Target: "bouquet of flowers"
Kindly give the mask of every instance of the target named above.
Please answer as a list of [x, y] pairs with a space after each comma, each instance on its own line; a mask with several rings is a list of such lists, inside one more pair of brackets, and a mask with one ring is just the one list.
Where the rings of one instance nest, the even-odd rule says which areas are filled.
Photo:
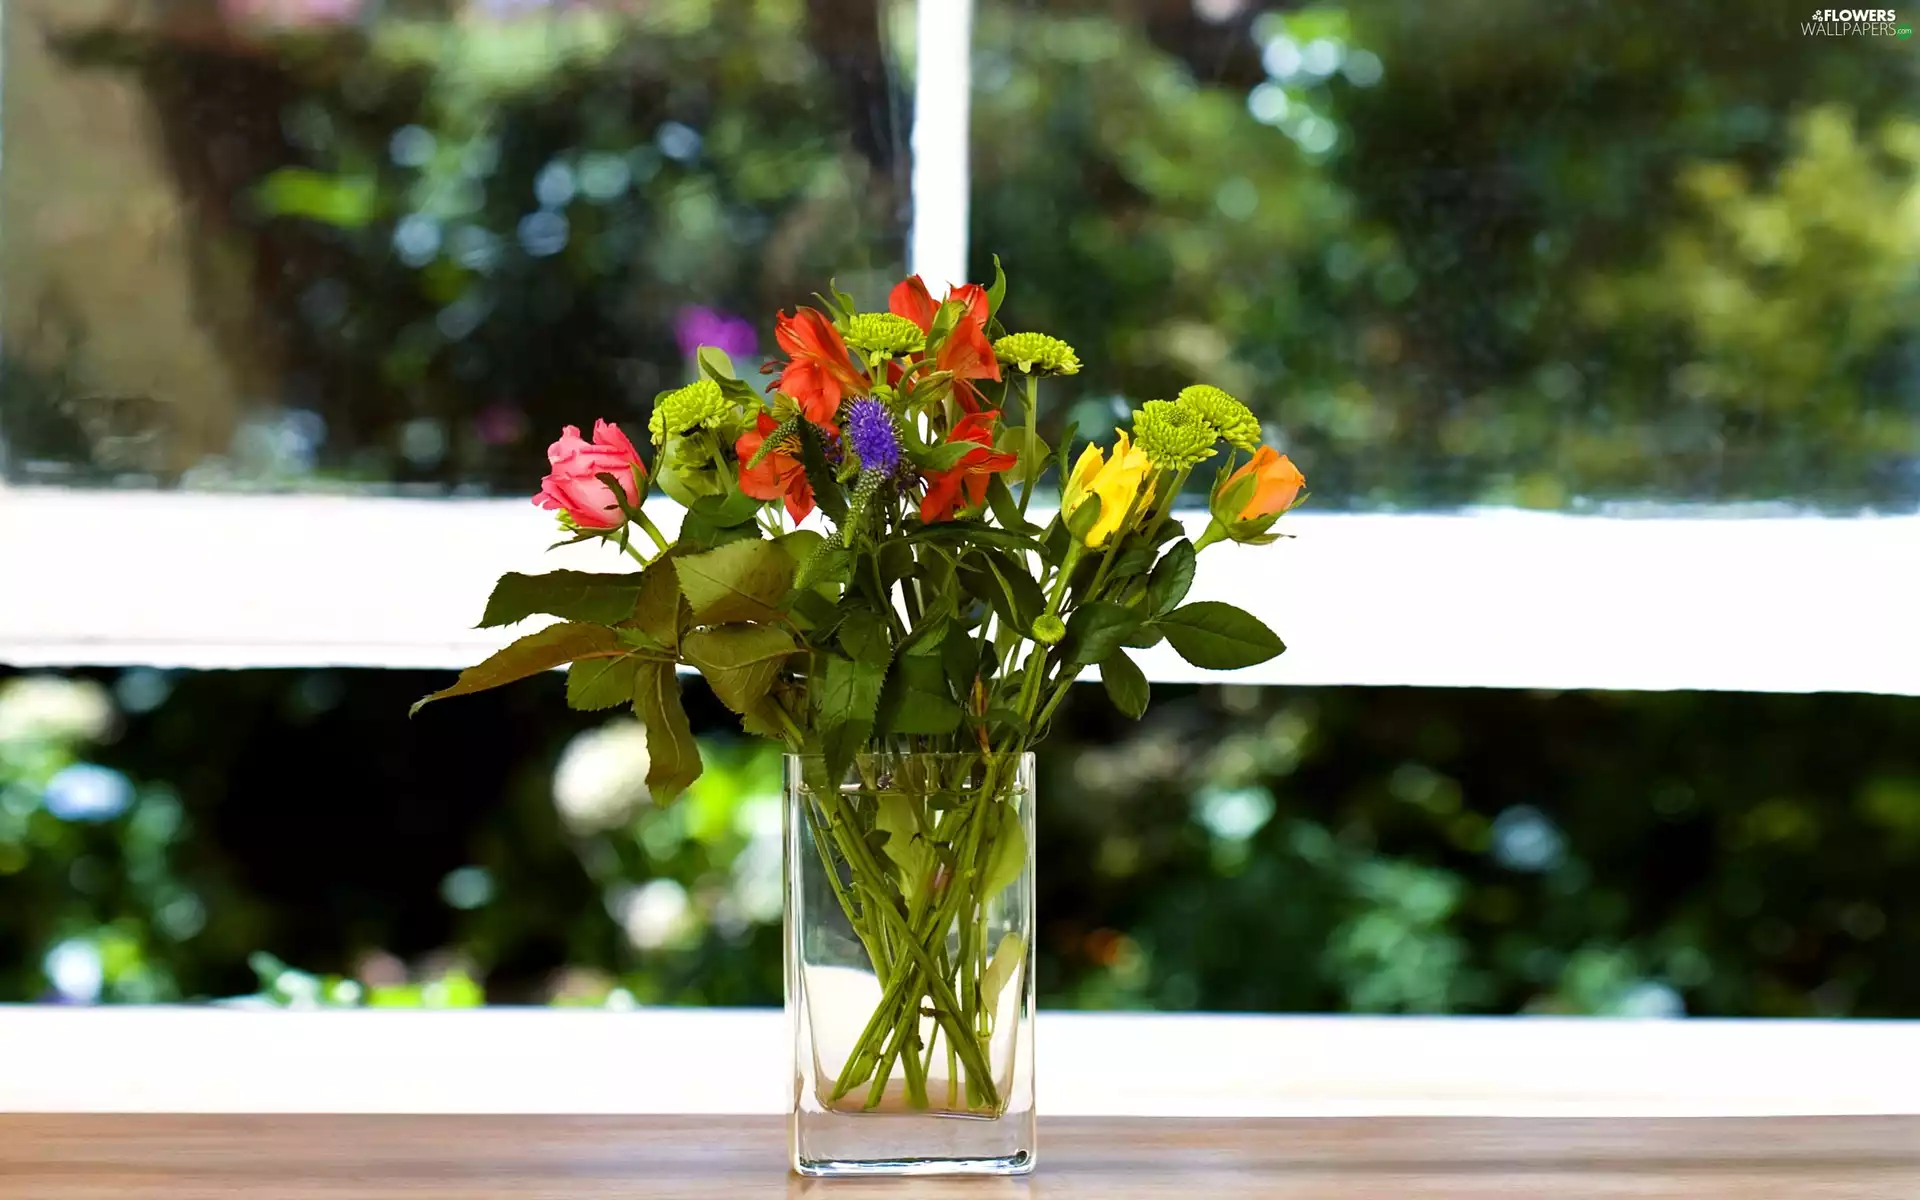
[[[570, 426], [550, 449], [551, 470], [534, 502], [557, 513], [569, 542], [598, 538], [637, 560], [638, 570], [503, 576], [488, 601], [481, 626], [505, 626], [542, 613], [561, 620], [520, 639], [419, 703], [479, 691], [567, 664], [567, 701], [578, 709], [632, 706], [648, 727], [651, 791], [663, 804], [694, 782], [702, 765], [681, 701], [680, 669], [697, 671], [748, 732], [783, 742], [802, 772], [806, 823], [832, 891], [882, 993], [860, 1035], [821, 1090], [827, 1104], [881, 1105], [898, 1066], [904, 1106], [930, 1108], [943, 1050], [948, 1107], [992, 1116], [1004, 1105], [1004, 1072], [991, 1059], [1001, 992], [1031, 953], [1022, 929], [991, 938], [986, 914], [1029, 856], [1026, 827], [1006, 801], [1021, 756], [1042, 737], [1072, 683], [1092, 666], [1118, 709], [1135, 718], [1148, 706], [1148, 682], [1128, 652], [1166, 642], [1194, 666], [1244, 668], [1282, 653], [1282, 641], [1254, 616], [1217, 600], [1185, 603], [1199, 551], [1219, 542], [1271, 543], [1273, 523], [1298, 500], [1303, 478], [1286, 457], [1261, 444], [1257, 419], [1231, 395], [1204, 383], [1144, 404], [1108, 449], [1042, 442], [1037, 419], [1041, 383], [1080, 371], [1075, 350], [1045, 333], [1006, 330], [1000, 314], [1007, 283], [997, 264], [993, 286], [964, 285], [937, 300], [917, 276], [893, 287], [887, 312], [864, 312], [838, 290], [775, 321], [784, 357], [766, 399], [713, 347], [699, 350], [697, 381], [656, 397], [649, 423], [652, 465], [615, 424], [597, 421], [590, 441]], [[1192, 471], [1212, 466], [1211, 521], [1195, 541], [1170, 514]], [[671, 539], [646, 512], [654, 486], [685, 510]], [[1057, 466], [1058, 507], [1044, 512], [1034, 498]]]

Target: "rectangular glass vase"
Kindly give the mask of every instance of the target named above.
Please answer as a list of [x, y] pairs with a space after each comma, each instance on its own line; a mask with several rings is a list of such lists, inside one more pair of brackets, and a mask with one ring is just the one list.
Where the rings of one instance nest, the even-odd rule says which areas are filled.
[[842, 777], [828, 781], [821, 757], [789, 755], [786, 760], [786, 1005], [795, 1056], [790, 1136], [793, 1169], [803, 1175], [1025, 1174], [1034, 1167], [1033, 1041], [1034, 805], [1032, 754], [862, 754]]

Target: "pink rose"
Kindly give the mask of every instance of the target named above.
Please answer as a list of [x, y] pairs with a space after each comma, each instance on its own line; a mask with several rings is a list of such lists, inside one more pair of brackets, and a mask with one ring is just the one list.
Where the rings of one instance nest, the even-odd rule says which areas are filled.
[[544, 509], [564, 511], [582, 529], [616, 529], [628, 520], [617, 494], [598, 475], [610, 475], [618, 482], [628, 507], [638, 507], [645, 493], [646, 468], [626, 435], [613, 423], [597, 419], [591, 442], [583, 439], [577, 426], [566, 426], [561, 437], [549, 447], [548, 455], [552, 470], [542, 481], [542, 490], [532, 501]]

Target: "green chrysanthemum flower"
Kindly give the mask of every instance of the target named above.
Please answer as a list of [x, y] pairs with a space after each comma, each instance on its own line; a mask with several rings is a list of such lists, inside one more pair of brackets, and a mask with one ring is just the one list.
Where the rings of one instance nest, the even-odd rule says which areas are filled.
[[845, 340], [850, 346], [865, 353], [895, 355], [917, 351], [924, 346], [925, 335], [911, 320], [891, 313], [859, 313], [849, 319]]
[[1215, 454], [1214, 444], [1218, 438], [1215, 428], [1186, 408], [1174, 402], [1157, 400], [1147, 402], [1143, 409], [1133, 412], [1133, 443], [1145, 454], [1154, 467], [1163, 470], [1184, 470]]
[[1214, 429], [1223, 440], [1241, 451], [1253, 451], [1262, 436], [1259, 422], [1247, 407], [1222, 389], [1209, 385], [1193, 385], [1182, 390], [1177, 400], [1178, 404]]
[[668, 438], [696, 428], [713, 428], [721, 423], [732, 407], [717, 383], [710, 379], [703, 379], [658, 397], [649, 424], [649, 431], [655, 445], [663, 444]]
[[1058, 375], [1072, 375], [1079, 372], [1081, 363], [1072, 347], [1060, 339], [1040, 333], [1024, 332], [1004, 336], [994, 342], [994, 352], [999, 362], [1013, 366], [1022, 372]]

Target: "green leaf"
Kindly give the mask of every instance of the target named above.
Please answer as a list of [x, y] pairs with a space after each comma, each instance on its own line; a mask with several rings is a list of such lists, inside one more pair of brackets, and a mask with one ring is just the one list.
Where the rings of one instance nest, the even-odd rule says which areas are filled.
[[1067, 662], [1074, 665], [1084, 666], [1099, 662], [1116, 651], [1140, 622], [1139, 614], [1129, 607], [1106, 601], [1093, 601], [1078, 607], [1067, 622], [1067, 634], [1061, 645]]
[[632, 700], [635, 684], [635, 673], [642, 660], [633, 656], [585, 659], [572, 663], [567, 672], [566, 694], [569, 707], [581, 711], [596, 711], [625, 706]]
[[841, 644], [851, 658], [885, 668], [892, 656], [892, 649], [885, 621], [876, 613], [862, 607], [849, 610], [840, 627], [839, 638]]
[[689, 505], [681, 526], [679, 537], [682, 544], [711, 548], [760, 537], [761, 531], [755, 519], [763, 503], [742, 493], [734, 492], [726, 495], [702, 496]]
[[1158, 645], [1166, 636], [1152, 620], [1143, 623], [1123, 640], [1122, 645], [1129, 648], [1146, 649]]
[[986, 546], [1022, 552], [1038, 552], [1041, 545], [1032, 535], [974, 520], [957, 519], [921, 526], [907, 535], [909, 542], [932, 542], [938, 544], [971, 547]]
[[938, 444], [911, 456], [914, 463], [924, 471], [933, 472], [943, 472], [953, 469], [965, 455], [981, 447], [971, 440]]
[[1084, 543], [1089, 532], [1098, 522], [1101, 514], [1102, 500], [1098, 494], [1090, 493], [1085, 495], [1067, 517], [1067, 527], [1072, 537]]
[[817, 531], [809, 529], [799, 529], [784, 534], [774, 539], [787, 553], [796, 564], [805, 564], [825, 542], [824, 536]]
[[683, 606], [673, 553], [657, 559], [640, 573], [641, 586], [630, 619], [631, 625], [668, 650], [677, 648], [687, 612]]
[[701, 345], [697, 351], [697, 363], [702, 372], [708, 377], [716, 382], [738, 379], [728, 355], [719, 346]]
[[1030, 631], [1033, 620], [1045, 609], [1045, 598], [1038, 585], [1021, 565], [998, 551], [981, 549], [968, 556], [959, 573], [960, 582], [969, 594], [987, 602], [1007, 627], [1025, 633]]
[[883, 587], [888, 589], [901, 580], [909, 577], [916, 566], [912, 546], [905, 541], [896, 539], [882, 543], [877, 553], [878, 566]]
[[522, 637], [481, 663], [462, 672], [454, 684], [424, 697], [411, 707], [410, 716], [432, 701], [479, 692], [520, 680], [583, 658], [618, 656], [627, 652], [613, 630], [600, 625], [565, 622]]
[[942, 643], [940, 655], [944, 675], [950, 681], [955, 693], [964, 702], [970, 699], [971, 687], [980, 667], [981, 651], [979, 643], [964, 623], [955, 621], [949, 626]]
[[846, 520], [848, 505], [843, 491], [826, 459], [820, 431], [809, 421], [802, 421], [800, 428], [801, 457], [804, 471], [819, 509], [837, 526]]
[[990, 315], [997, 315], [1005, 296], [1007, 280], [997, 254], [993, 256], [994, 268], [994, 280], [987, 290], [990, 307]]
[[874, 726], [878, 701], [886, 673], [886, 665], [825, 654], [821, 680], [817, 694], [817, 723], [822, 732], [822, 748], [828, 778], [836, 782], [844, 777], [855, 755], [866, 748]]
[[1123, 714], [1137, 720], [1144, 714], [1150, 700], [1150, 685], [1141, 670], [1125, 652], [1117, 648], [1100, 660], [1101, 679], [1108, 696]]
[[1168, 549], [1149, 577], [1146, 592], [1147, 612], [1156, 617], [1172, 611], [1183, 601], [1189, 590], [1194, 576], [1196, 555], [1191, 541], [1182, 539]]
[[982, 800], [993, 807], [987, 818], [993, 822], [990, 830], [991, 842], [978, 896], [988, 902], [1021, 877], [1026, 864], [1026, 838], [1016, 807], [1010, 800]]
[[[990, 474], [986, 496], [988, 507], [1004, 532], [1010, 533], [1025, 528], [1026, 524], [1021, 516], [1019, 507], [1003, 474]], [[1029, 547], [1015, 547], [1024, 549]]]
[[676, 567], [680, 588], [692, 608], [694, 620], [701, 624], [722, 624], [744, 621], [772, 621], [780, 619], [780, 607], [794, 583], [794, 562], [780, 546], [765, 540], [745, 540], [729, 543], [708, 552], [677, 558]]
[[780, 671], [798, 647], [787, 630], [774, 626], [740, 623], [695, 630], [686, 635], [683, 651], [686, 661], [698, 669], [721, 702], [736, 714], [749, 715], [759, 711], [773, 688]]
[[915, 817], [912, 799], [899, 791], [881, 793], [877, 799], [874, 827], [886, 835], [882, 853], [898, 867], [902, 879], [909, 882], [921, 879], [932, 864], [933, 852]]
[[997, 1020], [1000, 995], [1025, 961], [1025, 944], [1017, 933], [1008, 932], [1003, 934], [980, 981], [982, 1007], [991, 1019]]
[[1228, 670], [1251, 666], [1270, 660], [1285, 650], [1282, 640], [1256, 617], [1232, 605], [1215, 601], [1202, 601], [1180, 607], [1160, 617], [1157, 622], [1174, 648], [1188, 663], [1205, 669]]
[[887, 677], [878, 707], [876, 734], [883, 737], [898, 734], [939, 736], [952, 732], [960, 723], [962, 711], [952, 699], [949, 679], [937, 655], [910, 654], [897, 657]]
[[514, 624], [534, 614], [547, 614], [569, 621], [612, 625], [631, 617], [642, 582], [639, 572], [597, 573], [563, 570], [536, 575], [509, 573], [500, 577], [489, 598], [478, 629]]
[[672, 663], [643, 662], [635, 674], [634, 709], [646, 726], [649, 761], [647, 783], [656, 803], [664, 805], [672, 801], [698, 778], [702, 770], [698, 746], [694, 738], [682, 703], [679, 684]]

